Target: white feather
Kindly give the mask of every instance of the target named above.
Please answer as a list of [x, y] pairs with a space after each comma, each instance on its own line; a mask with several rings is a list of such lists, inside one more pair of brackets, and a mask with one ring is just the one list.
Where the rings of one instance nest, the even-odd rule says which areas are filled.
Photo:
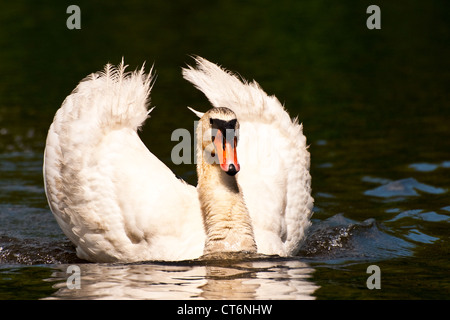
[[196, 110], [188, 106], [187, 108], [191, 111], [196, 115], [197, 115], [198, 118], [200, 118], [205, 114], [202, 112], [196, 111]]
[[[50, 207], [63, 231], [75, 245], [80, 258], [100, 262], [127, 262], [149, 260], [179, 260], [196, 258], [202, 255], [205, 239], [205, 232], [196, 188], [178, 180], [170, 169], [153, 155], [140, 140], [137, 132], [151, 112], [148, 107], [153, 78], [151, 74], [145, 75], [143, 68], [134, 72], [126, 72], [123, 60], [118, 69], [108, 64], [103, 71], [86, 77], [65, 100], [56, 114], [48, 133], [44, 158], [44, 174], [45, 188]], [[205, 94], [215, 107], [229, 107], [235, 112], [240, 123], [240, 139], [238, 147], [238, 159], [242, 165], [237, 177], [251, 216], [258, 252], [284, 256], [295, 254], [308, 227], [313, 201], [310, 192], [309, 156], [301, 125], [291, 119], [277, 99], [266, 95], [256, 82], [246, 83], [205, 59], [197, 58], [197, 68], [183, 69], [183, 75]], [[199, 116], [203, 114], [193, 110]]]
[[117, 69], [108, 65], [103, 72], [92, 75], [83, 80], [66, 99], [57, 113], [48, 133], [45, 155], [44, 173], [47, 195], [51, 209], [63, 231], [77, 247], [77, 253], [80, 258], [98, 262], [193, 259], [203, 253], [204, 235], [196, 189], [178, 180], [170, 169], [153, 155], [140, 140], [136, 132], [148, 115], [147, 107], [152, 78], [141, 71], [126, 73], [122, 63]]
[[240, 81], [236, 76], [201, 57], [196, 57], [197, 68], [190, 67], [183, 69], [184, 78], [192, 83], [205, 94], [214, 107], [227, 107], [235, 112], [240, 123], [240, 138], [238, 146], [238, 159], [241, 164], [241, 170], [238, 175], [238, 181], [242, 189], [253, 223], [258, 251], [265, 254], [291, 255], [297, 252], [310, 222], [313, 204], [311, 193], [311, 179], [309, 171], [310, 157], [301, 126], [296, 120], [292, 121], [288, 114], [276, 97], [267, 95], [255, 81], [249, 83]]

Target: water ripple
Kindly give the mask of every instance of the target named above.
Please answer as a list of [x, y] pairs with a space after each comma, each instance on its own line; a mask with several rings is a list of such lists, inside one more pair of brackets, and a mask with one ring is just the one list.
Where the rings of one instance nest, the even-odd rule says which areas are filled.
[[442, 188], [435, 187], [425, 184], [419, 182], [413, 178], [404, 179], [393, 181], [388, 182], [376, 188], [365, 191], [364, 194], [370, 196], [385, 198], [389, 198], [411, 196], [419, 196], [419, 193], [416, 191], [420, 191], [431, 194], [442, 194], [446, 192], [446, 190]]
[[306, 257], [330, 263], [338, 263], [352, 261], [375, 260], [403, 256], [407, 256], [411, 254], [412, 244], [400, 238], [394, 236], [373, 218], [368, 219], [362, 222], [358, 222], [345, 217], [343, 214], [337, 214], [323, 221], [314, 221], [306, 240], [300, 251], [300, 255]]
[[411, 168], [415, 170], [415, 171], [424, 172], [431, 172], [439, 168], [450, 168], [450, 161], [442, 161], [444, 162], [438, 164], [434, 163], [414, 163], [409, 165], [409, 168]]
[[74, 246], [67, 240], [63, 241], [45, 241], [45, 242], [32, 239], [19, 239], [14, 237], [0, 236], [0, 264], [19, 264], [26, 265], [49, 264], [55, 264], [82, 261], [76, 257]]
[[442, 222], [446, 221], [449, 222], [450, 220], [450, 216], [443, 214], [439, 214], [433, 211], [427, 212], [423, 212], [423, 210], [419, 209], [415, 209], [413, 210], [409, 210], [402, 212], [393, 218], [385, 222], [393, 222], [402, 219], [406, 218], [410, 218], [420, 220], [431, 222]]

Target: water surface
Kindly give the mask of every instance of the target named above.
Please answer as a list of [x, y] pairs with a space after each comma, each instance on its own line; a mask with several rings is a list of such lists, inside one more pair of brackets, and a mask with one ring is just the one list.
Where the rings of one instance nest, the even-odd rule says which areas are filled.
[[[106, 299], [110, 298], [169, 299], [448, 299], [450, 290], [449, 274], [450, 170], [450, 65], [450, 29], [448, 20], [449, 4], [444, 0], [399, 2], [377, 1], [382, 13], [382, 30], [366, 29], [366, 7], [373, 3], [362, 1], [248, 1], [190, 2], [130, 1], [125, 4], [78, 1], [82, 17], [81, 30], [67, 30], [66, 25], [68, 2], [24, 1], [4, 4], [0, 13], [0, 224], [0, 299]], [[270, 94], [275, 94], [285, 105], [291, 116], [299, 116], [310, 146], [315, 204], [312, 227], [298, 256], [285, 259], [269, 257], [211, 264], [195, 261], [172, 263], [148, 262], [136, 264], [93, 264], [77, 259], [73, 247], [60, 230], [47, 205], [42, 182], [42, 160], [47, 130], [59, 105], [83, 77], [102, 68], [106, 62], [119, 63], [123, 55], [132, 70], [146, 61], [148, 68], [154, 62], [158, 77], [152, 93], [152, 104], [157, 106], [140, 134], [146, 145], [176, 173], [192, 184], [196, 184], [195, 165], [173, 165], [169, 154], [176, 143], [169, 139], [175, 128], [193, 129], [191, 114], [184, 106], [190, 105], [204, 112], [209, 106], [207, 100], [181, 77], [181, 67], [193, 62], [188, 54], [198, 54], [258, 82]], [[381, 271], [381, 289], [368, 290], [366, 283], [369, 265], [378, 265]], [[81, 271], [81, 289], [69, 290], [67, 267], [78, 265]]]

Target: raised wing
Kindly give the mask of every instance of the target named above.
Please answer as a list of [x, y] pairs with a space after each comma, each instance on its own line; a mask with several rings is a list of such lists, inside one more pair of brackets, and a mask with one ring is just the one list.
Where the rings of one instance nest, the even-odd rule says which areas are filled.
[[296, 119], [292, 120], [276, 97], [267, 95], [255, 81], [251, 82], [242, 81], [234, 75], [203, 58], [196, 57], [197, 66], [183, 69], [184, 78], [192, 83], [205, 94], [214, 107], [228, 107], [235, 112], [240, 123], [240, 139], [238, 145], [238, 160], [242, 167], [237, 177], [252, 219], [258, 252], [266, 254], [278, 254], [284, 256], [295, 254], [298, 250], [307, 228], [310, 224], [309, 218], [312, 212], [313, 200], [311, 196], [310, 157], [302, 130], [302, 126]]
[[83, 80], [65, 100], [57, 113], [49, 130], [46, 146], [44, 164], [45, 188], [50, 207], [63, 231], [77, 247], [77, 253], [80, 258], [100, 262], [156, 260], [174, 260], [196, 258], [203, 253], [204, 233], [196, 189], [178, 180], [170, 169], [149, 151], [141, 141], [136, 131], [148, 117], [148, 101], [152, 80], [142, 69], [132, 73], [126, 73], [123, 63], [117, 68], [108, 65], [104, 71], [90, 76]]

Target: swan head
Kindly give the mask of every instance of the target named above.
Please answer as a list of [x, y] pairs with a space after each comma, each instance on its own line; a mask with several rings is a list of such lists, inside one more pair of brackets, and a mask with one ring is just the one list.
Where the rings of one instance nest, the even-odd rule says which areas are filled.
[[197, 146], [202, 148], [199, 150], [202, 161], [212, 165], [219, 165], [221, 170], [231, 176], [235, 175], [240, 171], [240, 166], [237, 157], [236, 147], [237, 147], [239, 132], [239, 123], [235, 114], [231, 109], [221, 107], [217, 108], [213, 108], [202, 114], [202, 113], [192, 110], [195, 113], [201, 118], [197, 128]]

